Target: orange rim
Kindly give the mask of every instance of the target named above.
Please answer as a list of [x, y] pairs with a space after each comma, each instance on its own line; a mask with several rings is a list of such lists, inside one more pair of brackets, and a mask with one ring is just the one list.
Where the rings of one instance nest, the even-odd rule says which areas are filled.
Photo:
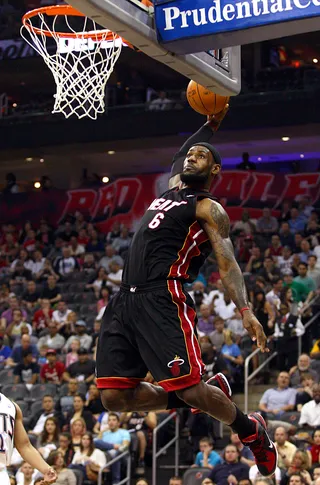
[[[32, 25], [30, 19], [40, 14], [45, 14], [49, 16], [62, 15], [84, 17], [86, 16], [74, 8], [70, 5], [58, 5], [56, 6], [48, 6], [35, 9], [30, 11], [23, 15], [22, 20], [23, 25], [30, 31], [38, 35], [44, 35], [48, 37], [76, 38], [87, 39], [89, 38], [95, 41], [99, 41], [103, 40], [110, 41], [116, 38], [121, 38], [118, 34], [105, 30], [86, 32], [71, 33], [63, 32], [55, 32], [54, 35], [48, 30], [39, 28]], [[133, 45], [122, 39], [129, 47], [133, 48]]]

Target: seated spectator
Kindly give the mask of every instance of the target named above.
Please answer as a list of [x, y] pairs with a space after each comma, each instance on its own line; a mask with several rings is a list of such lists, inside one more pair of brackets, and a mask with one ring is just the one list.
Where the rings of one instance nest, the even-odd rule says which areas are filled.
[[94, 430], [93, 430], [95, 434], [97, 434], [100, 439], [101, 437], [103, 432], [109, 429], [108, 419], [109, 415], [110, 414], [106, 411], [103, 411], [99, 416], [97, 419], [97, 422], [95, 423]]
[[102, 308], [107, 308], [105, 307], [109, 304], [111, 293], [111, 292], [110, 288], [106, 287], [102, 287], [100, 291], [99, 298], [97, 304], [97, 312], [99, 313]]
[[211, 306], [214, 306], [214, 301], [217, 299], [223, 299], [225, 290], [222, 282], [219, 278], [215, 283], [215, 285], [214, 285], [216, 289], [211, 290], [208, 295], [205, 296], [205, 300], [204, 303]]
[[312, 400], [312, 388], [315, 382], [311, 374], [305, 373], [301, 375], [299, 388], [297, 388], [296, 403], [296, 409], [299, 413], [300, 412], [303, 406], [303, 405]]
[[191, 467], [202, 467], [212, 469], [218, 464], [222, 464], [223, 462], [220, 456], [217, 452], [213, 451], [213, 443], [212, 439], [208, 437], [203, 437], [199, 442], [199, 451], [196, 456], [195, 462]]
[[82, 471], [85, 480], [93, 481], [96, 482], [98, 477], [99, 470], [105, 467], [106, 463], [107, 463], [106, 456], [102, 451], [96, 448], [93, 441], [93, 437], [91, 433], [87, 432], [82, 437], [80, 447], [76, 452], [73, 458], [71, 467], [69, 468], [74, 469], [72, 468]]
[[75, 474], [70, 469], [66, 468], [64, 457], [62, 453], [57, 451], [52, 451], [48, 457], [47, 461], [48, 465], [53, 467], [57, 474], [56, 485], [77, 485], [77, 480]]
[[96, 277], [92, 278], [90, 282], [86, 285], [86, 289], [91, 289], [94, 291], [96, 299], [98, 300], [102, 288], [105, 284], [107, 279], [107, 274], [105, 268], [101, 267], [103, 268], [99, 268], [98, 273]]
[[76, 335], [73, 335], [69, 337], [64, 347], [65, 352], [66, 351], [70, 348], [71, 344], [74, 340], [79, 340], [80, 342], [80, 346], [85, 349], [89, 351], [91, 347], [92, 342], [92, 338], [87, 332], [87, 328], [86, 324], [84, 320], [80, 320], [76, 321], [74, 326]]
[[[20, 469], [17, 471], [16, 476], [16, 481], [17, 485], [34, 485], [34, 481], [35, 471], [33, 467], [28, 463], [26, 462], [22, 462]], [[11, 484], [11, 479], [10, 482]]]
[[73, 399], [73, 411], [69, 412], [66, 418], [66, 422], [72, 424], [75, 419], [81, 418], [85, 421], [87, 430], [92, 431], [95, 423], [95, 420], [92, 414], [92, 412], [85, 408], [85, 397], [80, 394], [76, 394]]
[[249, 478], [254, 485], [273, 485], [275, 481], [275, 485], [280, 485], [281, 477], [281, 471], [279, 467], [277, 467], [273, 476], [269, 478], [264, 478], [259, 472], [257, 465], [254, 465], [250, 467], [249, 474]]
[[169, 481], [169, 485], [183, 485], [183, 480], [182, 478], [177, 476], [172, 476], [174, 477], [171, 477]]
[[69, 350], [66, 356], [66, 360], [65, 364], [67, 368], [68, 367], [72, 364], [78, 361], [78, 351], [80, 348], [81, 347], [79, 338], [74, 338], [76, 339], [73, 339], [69, 347]]
[[84, 348], [80, 348], [78, 352], [78, 361], [70, 365], [66, 370], [64, 374], [64, 380], [68, 382], [72, 378], [76, 378], [80, 382], [84, 382], [87, 384], [91, 383], [95, 377], [95, 362], [91, 359], [89, 359], [88, 351]]
[[39, 298], [40, 296], [37, 290], [35, 281], [30, 280], [32, 281], [28, 281], [26, 290], [22, 296], [22, 304], [30, 311], [34, 311], [38, 303]]
[[68, 243], [69, 243], [72, 237], [77, 237], [78, 235], [76, 231], [74, 230], [70, 221], [69, 219], [69, 221], [65, 221], [64, 226], [58, 228], [57, 235], [64, 241]]
[[246, 330], [243, 326], [243, 321], [240, 313], [238, 309], [236, 307], [235, 312], [233, 317], [227, 321], [227, 329], [230, 330], [236, 343], [240, 346], [241, 340], [242, 338], [248, 334]]
[[286, 372], [279, 372], [277, 380], [277, 387], [273, 389], [269, 389], [265, 391], [260, 401], [259, 405], [259, 409], [267, 413], [269, 419], [277, 419], [285, 412], [293, 410], [295, 405], [296, 391], [295, 389], [289, 387], [289, 374]]
[[272, 281], [272, 290], [270, 291], [266, 294], [266, 301], [268, 301], [272, 310], [274, 319], [275, 320], [277, 316], [280, 309], [280, 303], [281, 293], [283, 286], [283, 280], [279, 277], [274, 277]]
[[65, 372], [65, 366], [62, 361], [57, 361], [57, 353], [55, 349], [48, 349], [46, 355], [47, 359], [47, 363], [42, 366], [40, 373], [40, 378], [42, 383], [53, 383], [59, 386], [61, 384], [62, 380], [63, 373]]
[[282, 485], [286, 485], [289, 481], [289, 484], [292, 476], [298, 474], [302, 477], [305, 483], [311, 483], [311, 477], [308, 471], [310, 468], [310, 462], [309, 457], [306, 451], [297, 450], [294, 455], [292, 459], [291, 463], [288, 469], [283, 476], [281, 482]]
[[281, 426], [280, 426], [275, 429], [274, 435], [274, 439], [275, 445], [277, 449], [278, 455], [278, 467], [283, 470], [286, 470], [290, 465], [292, 461], [294, 455], [297, 450], [296, 446], [288, 441], [288, 435], [286, 430]]
[[313, 431], [312, 436], [312, 444], [308, 450], [307, 451], [310, 461], [311, 465], [319, 465], [320, 461], [320, 429], [317, 429]]
[[300, 261], [307, 264], [308, 262], [308, 258], [313, 255], [313, 252], [310, 247], [310, 243], [305, 239], [303, 239], [301, 243], [301, 252], [299, 253]]
[[268, 208], [264, 208], [262, 212], [262, 217], [261, 217], [257, 220], [256, 229], [257, 227], [257, 232], [264, 235], [269, 236], [277, 232], [278, 228], [278, 222], [276, 218], [271, 215], [271, 210]]
[[291, 232], [295, 233], [298, 232], [303, 232], [307, 221], [307, 219], [304, 215], [300, 214], [297, 208], [292, 208], [290, 212], [290, 218], [288, 221], [290, 228]]
[[83, 418], [77, 418], [73, 420], [73, 421], [70, 425], [70, 431], [72, 438], [72, 445], [75, 452], [80, 448], [82, 436], [87, 432], [86, 425], [86, 424]]
[[280, 233], [280, 240], [283, 247], [290, 247], [291, 251], [294, 245], [294, 237], [292, 232], [291, 232], [289, 223], [287, 221], [283, 221], [281, 224]]
[[71, 252], [69, 247], [63, 247], [62, 250], [62, 257], [58, 258], [56, 263], [55, 266], [55, 270], [59, 275], [62, 278], [66, 278], [75, 271], [79, 269], [79, 265], [77, 259], [73, 256], [71, 256]]
[[31, 267], [32, 275], [32, 276], [37, 278], [40, 273], [43, 269], [45, 261], [45, 258], [44, 258], [41, 250], [38, 249], [34, 251], [33, 255], [33, 259]]
[[121, 227], [119, 222], [117, 221], [115, 221], [112, 226], [111, 231], [110, 230], [107, 234], [106, 240], [108, 244], [112, 244], [112, 243], [116, 238], [120, 237], [120, 233]]
[[[123, 225], [120, 232], [120, 236], [114, 239], [112, 243], [112, 245], [118, 254], [122, 255], [129, 247], [132, 239], [130, 235], [129, 230], [126, 226]], [[111, 267], [110, 266], [110, 270], [113, 271]]]
[[295, 253], [294, 253], [292, 258], [292, 262], [291, 271], [294, 277], [298, 276], [299, 272], [300, 257], [299, 254]]
[[250, 215], [248, 210], [244, 209], [243, 210], [241, 216], [241, 220], [234, 223], [232, 229], [232, 233], [236, 235], [237, 235], [242, 232], [244, 232], [246, 236], [247, 235], [252, 235], [255, 233], [256, 229], [254, 222], [250, 220]]
[[280, 270], [283, 275], [292, 273], [292, 269], [291, 269], [293, 261], [292, 251], [290, 247], [288, 246], [284, 246], [282, 255], [278, 257], [278, 266]]
[[17, 309], [13, 311], [13, 318], [12, 322], [8, 325], [6, 329], [6, 333], [12, 343], [16, 340], [16, 338], [21, 336], [21, 331], [22, 327], [27, 326], [29, 335], [32, 335], [32, 326], [24, 320], [23, 314], [21, 310]]
[[23, 262], [19, 260], [16, 264], [15, 267], [14, 271], [11, 275], [10, 282], [9, 280], [10, 288], [14, 288], [14, 285], [18, 285], [22, 286], [26, 284], [27, 282], [32, 280], [32, 274], [30, 270], [25, 268]]
[[302, 284], [294, 280], [292, 274], [288, 274], [284, 275], [284, 287], [287, 288], [285, 287], [291, 288], [292, 292], [293, 301], [297, 303], [300, 303], [301, 301], [305, 301], [308, 296], [309, 293], [306, 287]]
[[239, 366], [243, 367], [244, 361], [242, 356], [241, 351], [238, 345], [234, 343], [231, 332], [230, 330], [224, 330], [224, 343], [221, 349], [221, 357], [225, 360], [228, 371], [231, 378], [231, 381], [235, 381], [237, 375], [240, 376]]
[[27, 234], [23, 244], [24, 249], [29, 252], [29, 254], [33, 253], [37, 248], [38, 244], [39, 244], [36, 239], [36, 234], [34, 230], [33, 229], [29, 229], [27, 232]]
[[48, 347], [57, 351], [61, 351], [65, 343], [65, 339], [59, 332], [57, 323], [55, 321], [51, 321], [48, 325], [48, 334], [43, 336], [44, 337], [40, 337], [37, 346], [39, 350], [42, 346], [47, 345]]
[[106, 246], [105, 244], [105, 255], [101, 258], [99, 262], [99, 266], [105, 268], [107, 272], [110, 272], [110, 268], [109, 266], [111, 262], [117, 262], [120, 267], [123, 268], [124, 260], [120, 257], [122, 256], [117, 255], [115, 249], [111, 244], [107, 244]]
[[261, 290], [256, 290], [254, 294], [253, 303], [253, 311], [256, 317], [261, 324], [266, 335], [267, 336], [273, 335], [274, 331], [275, 315], [270, 303], [266, 299], [266, 294]]
[[201, 334], [208, 335], [213, 332], [214, 328], [214, 318], [211, 313], [211, 309], [209, 305], [202, 304], [200, 307], [200, 315], [198, 319], [197, 329], [200, 335]]
[[238, 434], [233, 431], [231, 431], [230, 439], [231, 443], [232, 444], [236, 446], [239, 454], [240, 460], [240, 462], [252, 467], [255, 465], [255, 460], [253, 455], [251, 451], [248, 447], [244, 446], [240, 439]]
[[32, 326], [34, 331], [37, 335], [43, 330], [47, 329], [47, 328], [49, 324], [52, 319], [53, 311], [51, 308], [51, 305], [49, 299], [42, 299], [41, 302], [41, 308], [34, 313], [33, 318]]
[[302, 284], [308, 292], [308, 295], [305, 304], [312, 300], [316, 287], [315, 283], [313, 279], [307, 276], [308, 266], [306, 263], [301, 262], [298, 267], [298, 276], [295, 277], [294, 280], [295, 281]]
[[[320, 466], [315, 466], [313, 469], [313, 480], [314, 480], [313, 484], [315, 485], [320, 485], [319, 481], [320, 477]], [[315, 484], [316, 480], [318, 482]]]
[[280, 315], [276, 318], [274, 337], [276, 341], [276, 348], [278, 353], [277, 360], [277, 368], [281, 370], [289, 371], [289, 370], [295, 362], [298, 351], [298, 338], [304, 334], [305, 330], [303, 325], [299, 316], [290, 313], [288, 306], [282, 303], [280, 304]]
[[110, 273], [108, 274], [106, 278], [107, 282], [106, 285], [110, 288], [113, 293], [117, 293], [120, 289], [120, 287], [122, 279], [122, 275], [123, 271], [118, 263], [114, 261], [112, 261], [109, 265], [110, 269]]
[[152, 100], [149, 105], [149, 111], [161, 111], [168, 110], [172, 108], [172, 102], [171, 100], [167, 98], [167, 95], [165, 91], [160, 91], [158, 92], [158, 96], [157, 98]]
[[29, 431], [28, 432], [29, 435], [39, 436], [43, 431], [46, 420], [50, 417], [54, 417], [55, 413], [54, 408], [54, 402], [53, 397], [49, 395], [45, 395], [42, 399], [42, 408], [36, 413], [32, 416], [30, 421], [28, 424]]
[[313, 384], [312, 391], [313, 399], [302, 407], [301, 412], [299, 423], [299, 426], [307, 426], [313, 428], [320, 427], [320, 384]]
[[53, 312], [52, 319], [58, 326], [58, 330], [62, 329], [68, 322], [68, 316], [70, 315], [71, 311], [67, 306], [67, 305], [64, 301], [60, 300], [57, 305], [57, 309]]
[[34, 385], [38, 380], [40, 370], [38, 365], [33, 360], [32, 349], [27, 349], [22, 351], [22, 356], [23, 360], [22, 363], [17, 364], [14, 370], [14, 384], [23, 383], [29, 386]]
[[38, 437], [36, 447], [45, 460], [47, 459], [51, 451], [56, 450], [59, 440], [59, 425], [57, 419], [54, 417], [48, 417], [45, 422], [43, 430]]
[[93, 415], [95, 419], [98, 419], [100, 415], [104, 410], [104, 408], [102, 404], [99, 391], [96, 385], [97, 384], [92, 383], [89, 387], [88, 392], [88, 396], [86, 401], [85, 404], [86, 409], [90, 411]]
[[0, 334], [0, 364], [10, 365], [7, 363], [7, 359], [10, 357], [11, 353], [11, 348], [3, 343], [4, 341], [4, 334]]
[[70, 239], [70, 242], [69, 247], [71, 256], [78, 257], [84, 254], [85, 252], [85, 245], [79, 244], [79, 243], [76, 236], [72, 236]]
[[277, 260], [278, 257], [282, 256], [283, 251], [283, 247], [282, 247], [280, 238], [278, 234], [273, 234], [271, 237], [271, 245], [267, 248], [265, 252], [265, 256], [271, 257], [276, 260]]
[[[13, 313], [16, 309], [20, 309], [18, 298], [14, 295], [10, 295], [9, 302], [9, 309], [5, 310], [1, 315], [1, 327], [5, 330], [8, 325], [13, 321]], [[20, 310], [22, 311], [23, 319], [27, 319], [27, 313], [24, 309]]]
[[320, 288], [320, 270], [317, 266], [317, 256], [313, 255], [312, 255], [308, 257], [308, 266], [307, 277], [312, 279], [314, 282], [317, 289]]
[[253, 237], [248, 235], [243, 238], [243, 239], [239, 237], [237, 243], [235, 252], [237, 261], [239, 262], [240, 266], [248, 264], [248, 263], [250, 259], [253, 247], [254, 241], [253, 242]]
[[87, 245], [86, 246], [86, 252], [89, 253], [98, 253], [103, 251], [104, 249], [104, 245], [102, 241], [99, 238], [98, 232], [94, 229], [93, 229], [90, 234], [90, 239]]
[[28, 334], [21, 336], [21, 345], [16, 347], [12, 350], [11, 354], [7, 361], [7, 366], [13, 367], [22, 362], [23, 358], [23, 351], [28, 350], [30, 349], [32, 353], [33, 359], [35, 362], [38, 358], [39, 353], [36, 346], [31, 344], [31, 338], [29, 334], [27, 335]]
[[57, 449], [58, 452], [62, 453], [65, 463], [67, 467], [71, 464], [75, 453], [72, 446], [72, 438], [70, 433], [67, 432], [63, 432], [59, 434], [59, 445]]
[[59, 276], [54, 270], [51, 262], [48, 258], [44, 260], [43, 268], [37, 273], [36, 278], [37, 281], [47, 284], [49, 276], [54, 277], [57, 282], [59, 280]]
[[20, 249], [18, 256], [11, 264], [10, 267], [10, 271], [12, 274], [15, 270], [16, 265], [18, 261], [22, 262], [25, 269], [29, 270], [31, 271], [33, 263], [28, 252], [24, 249]]
[[316, 371], [310, 368], [311, 361], [309, 356], [306, 354], [301, 354], [298, 359], [297, 365], [294, 366], [289, 370], [290, 382], [291, 387], [299, 387], [301, 380], [302, 375], [306, 373], [310, 374], [315, 382], [319, 382], [319, 377]]
[[273, 280], [280, 277], [281, 275], [279, 268], [277, 267], [276, 266], [272, 258], [270, 257], [265, 257], [263, 265], [263, 267], [259, 272], [259, 276], [262, 276], [267, 283], [271, 283], [272, 285]]
[[121, 424], [123, 428], [129, 430], [132, 441], [136, 440], [138, 445], [138, 462], [137, 466], [135, 470], [136, 475], [145, 475], [145, 454], [147, 446], [148, 436], [149, 432], [156, 428], [157, 424], [157, 418], [156, 413], [152, 412], [131, 412], [129, 413], [123, 413], [121, 416]]
[[217, 316], [214, 320], [214, 324], [215, 330], [211, 333], [209, 334], [209, 338], [213, 346], [214, 346], [216, 350], [220, 352], [222, 347], [224, 343], [224, 322], [223, 318]]
[[73, 411], [73, 406], [74, 398], [78, 393], [78, 391], [79, 385], [77, 380], [71, 377], [67, 385], [68, 389], [66, 393], [67, 394], [62, 395], [56, 404], [56, 411], [64, 416], [64, 419], [67, 415], [67, 414]]
[[[94, 441], [96, 448], [107, 451], [112, 458], [129, 448], [131, 438], [128, 431], [120, 428], [120, 421], [119, 416], [115, 413], [110, 412], [108, 420], [109, 426], [109, 430], [102, 433], [102, 439], [95, 439]], [[119, 461], [111, 465], [112, 483], [115, 484], [119, 482], [121, 477], [121, 465]]]
[[59, 287], [57, 285], [57, 281], [54, 275], [49, 275], [47, 279], [47, 283], [42, 292], [41, 298], [43, 299], [47, 299], [49, 300], [51, 305], [53, 305], [57, 303], [61, 300], [61, 296]]
[[217, 373], [221, 372], [227, 376], [230, 374], [227, 367], [226, 361], [211, 343], [207, 342], [203, 342], [200, 338], [200, 344], [202, 356], [203, 361], [206, 367], [205, 369], [204, 380], [206, 380], [210, 378]]
[[224, 298], [220, 300], [215, 300], [214, 305], [214, 312], [225, 321], [229, 320], [229, 319], [233, 318], [236, 307], [234, 303], [231, 299], [228, 293], [224, 292]]
[[217, 485], [228, 485], [230, 481], [230, 476], [234, 477], [233, 483], [237, 483], [241, 479], [249, 478], [249, 466], [239, 461], [239, 453], [236, 447], [232, 444], [226, 446], [225, 450], [223, 455], [224, 463], [216, 465], [208, 477]]
[[256, 246], [251, 249], [251, 255], [245, 268], [245, 273], [250, 273], [255, 275], [259, 273], [259, 272], [263, 267], [264, 258], [262, 256], [260, 248]]
[[86, 253], [83, 260], [79, 260], [81, 261], [81, 271], [85, 274], [90, 276], [95, 274], [97, 269], [97, 266], [94, 254], [92, 253]]

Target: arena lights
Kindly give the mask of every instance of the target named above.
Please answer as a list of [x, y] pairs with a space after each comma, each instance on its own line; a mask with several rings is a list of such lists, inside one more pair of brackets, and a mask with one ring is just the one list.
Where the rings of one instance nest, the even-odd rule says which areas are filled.
[[13, 103], [12, 106], [14, 108], [16, 108], [18, 106], [17, 103]]
[[114, 155], [116, 152], [114, 150], [110, 150], [106, 153], [109, 155]]
[[31, 157], [26, 157], [25, 160], [27, 162], [32, 162], [33, 160], [33, 158]]
[[313, 63], [317, 64], [318, 63], [318, 59], [317, 58], [313, 58]]
[[42, 158], [41, 157], [39, 161], [41, 162], [39, 163], [44, 163], [44, 159]]
[[108, 183], [110, 179], [109, 178], [108, 176], [104, 176], [103, 178], [102, 176], [102, 182], [104, 183]]
[[257, 159], [259, 162], [263, 160], [261, 159], [263, 158], [259, 157]]
[[41, 183], [39, 182], [34, 182], [34, 188], [39, 189], [41, 187]]
[[284, 136], [281, 138], [283, 142], [286, 142], [290, 140], [290, 137], [286, 136]]
[[300, 158], [303, 159], [304, 158], [304, 154], [300, 154]]

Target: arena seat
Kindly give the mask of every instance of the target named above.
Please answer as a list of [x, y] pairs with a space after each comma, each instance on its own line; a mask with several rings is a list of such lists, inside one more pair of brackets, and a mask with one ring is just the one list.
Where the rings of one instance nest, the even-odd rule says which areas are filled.
[[10, 384], [5, 386], [4, 387], [1, 391], [6, 396], [10, 399], [11, 399], [15, 401], [21, 400], [25, 400], [25, 396], [29, 396], [29, 392], [25, 384], [18, 384], [14, 385]]
[[1, 371], [0, 372], [0, 384], [1, 388], [6, 385], [11, 384], [13, 384], [14, 378], [13, 371], [15, 370], [11, 369], [5, 369]]
[[191, 468], [186, 471], [183, 476], [183, 484], [186, 485], [201, 485], [202, 481], [207, 477], [208, 477], [211, 471], [210, 469], [202, 467], [194, 467], [196, 468]]
[[53, 397], [55, 397], [57, 393], [56, 385], [48, 383], [46, 384], [37, 384], [33, 386], [30, 392], [30, 396], [28, 400], [32, 401], [33, 402], [37, 401], [41, 401], [44, 395], [50, 395]]

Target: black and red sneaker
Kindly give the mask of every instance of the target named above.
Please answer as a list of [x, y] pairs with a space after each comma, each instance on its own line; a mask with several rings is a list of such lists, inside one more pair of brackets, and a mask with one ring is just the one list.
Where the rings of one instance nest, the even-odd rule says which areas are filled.
[[[228, 381], [226, 377], [222, 373], [218, 373], [206, 381], [206, 385], [211, 385], [217, 387], [222, 390], [227, 397], [231, 400], [232, 392]], [[202, 412], [201, 410], [192, 407], [191, 412], [194, 414], [198, 414]]]
[[244, 445], [249, 447], [255, 457], [255, 461], [259, 471], [265, 478], [273, 475], [276, 469], [278, 457], [276, 448], [273, 442], [271, 441], [267, 432], [267, 426], [262, 416], [258, 413], [251, 413], [247, 417], [256, 423], [256, 433], [241, 440]]

